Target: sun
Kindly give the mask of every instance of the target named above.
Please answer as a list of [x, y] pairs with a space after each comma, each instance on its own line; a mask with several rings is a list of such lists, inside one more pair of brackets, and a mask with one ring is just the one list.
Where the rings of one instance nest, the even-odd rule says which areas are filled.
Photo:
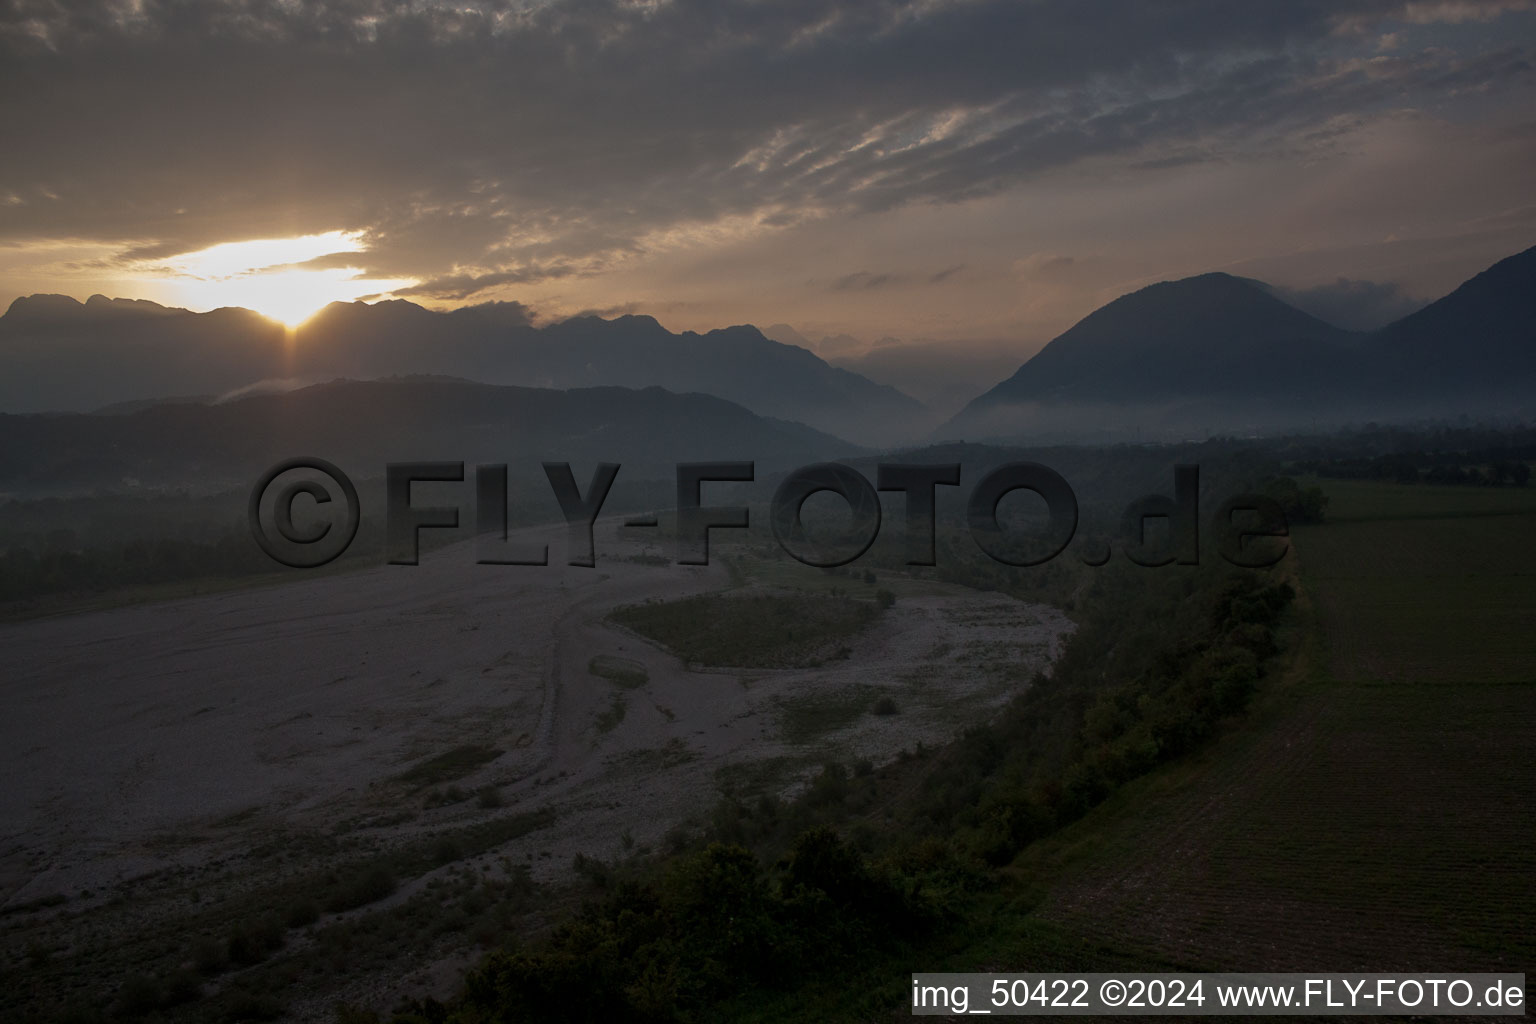
[[364, 251], [358, 234], [336, 231], [302, 236], [223, 243], [170, 259], [162, 268], [179, 304], [202, 309], [230, 306], [246, 307], [293, 329], [330, 302], [353, 300], [416, 284], [412, 279], [384, 279], [364, 277], [361, 267], [349, 265], [348, 255]]

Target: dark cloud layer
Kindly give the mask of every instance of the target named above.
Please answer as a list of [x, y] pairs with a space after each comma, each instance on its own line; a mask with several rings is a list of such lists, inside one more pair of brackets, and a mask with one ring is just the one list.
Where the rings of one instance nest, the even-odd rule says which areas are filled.
[[[839, 4], [713, 0], [574, 0], [513, 4], [114, 0], [97, 4], [20, 0], [0, 11], [0, 110], [8, 140], [0, 174], [0, 241], [91, 238], [119, 246], [122, 261], [160, 259], [225, 240], [340, 229], [363, 231], [369, 274], [420, 280], [404, 294], [457, 302], [515, 285], [599, 272], [618, 262], [664, 249], [697, 228], [736, 221], [765, 225], [991, 195], [1085, 158], [1110, 157], [1147, 169], [1326, 148], [1340, 127], [1380, 109], [1455, 101], [1487, 106], [1530, 98], [1534, 62], [1526, 3], [1339, 0], [1018, 3], [1011, 0], [860, 0]], [[1377, 53], [1376, 29], [1432, 21], [1474, 25], [1506, 10], [1528, 31], [1464, 47]], [[833, 288], [871, 289], [895, 279], [853, 269]]]

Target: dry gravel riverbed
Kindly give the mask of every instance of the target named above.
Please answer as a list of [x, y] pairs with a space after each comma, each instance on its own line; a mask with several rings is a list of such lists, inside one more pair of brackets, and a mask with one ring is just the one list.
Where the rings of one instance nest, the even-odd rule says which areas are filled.
[[[1059, 610], [945, 584], [911, 588], [839, 657], [812, 668], [699, 670], [606, 618], [619, 605], [726, 589], [732, 579], [721, 562], [702, 568], [638, 563], [639, 543], [607, 536], [596, 569], [477, 566], [467, 544], [431, 552], [418, 567], [380, 567], [278, 585], [0, 626], [4, 789], [0, 789], [0, 900], [12, 913], [8, 945], [59, 917], [59, 943], [93, 919], [122, 923], [179, 913], [191, 882], [146, 887], [145, 880], [202, 878], [201, 886], [237, 887], [295, 868], [252, 859], [250, 851], [318, 835], [362, 835], [373, 850], [512, 815], [553, 810], [547, 824], [485, 853], [478, 864], [526, 864], [535, 881], [557, 880], [578, 853], [604, 859], [659, 842], [670, 827], [708, 808], [726, 788], [790, 792], [826, 761], [882, 763], [919, 743], [940, 743], [1008, 698], [1054, 659], [1072, 626]], [[61, 895], [68, 901], [58, 909], [16, 912]], [[414, 974], [417, 986], [445, 976], [422, 964]], [[427, 881], [414, 878], [391, 898], [402, 899]], [[490, 790], [493, 799], [458, 799]]]

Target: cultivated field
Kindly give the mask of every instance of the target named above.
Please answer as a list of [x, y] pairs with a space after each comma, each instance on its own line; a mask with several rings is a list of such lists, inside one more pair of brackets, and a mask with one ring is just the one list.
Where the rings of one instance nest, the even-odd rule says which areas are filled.
[[1251, 716], [1201, 755], [1137, 781], [1075, 826], [1027, 851], [1014, 868], [1034, 900], [1046, 950], [1086, 941], [1138, 961], [1214, 969], [1337, 970], [1530, 970], [1536, 944], [1536, 658], [1536, 519], [1528, 492], [1326, 483], [1342, 521], [1294, 530], [1304, 599], [1297, 621], [1299, 651], [1283, 681], [1270, 687]]
[[1536, 677], [1536, 528], [1536, 489], [1409, 486], [1331, 481], [1330, 517], [1340, 521], [1295, 530], [1306, 578], [1315, 592], [1327, 634], [1330, 674], [1341, 680], [1408, 680], [1430, 682], [1532, 682]]

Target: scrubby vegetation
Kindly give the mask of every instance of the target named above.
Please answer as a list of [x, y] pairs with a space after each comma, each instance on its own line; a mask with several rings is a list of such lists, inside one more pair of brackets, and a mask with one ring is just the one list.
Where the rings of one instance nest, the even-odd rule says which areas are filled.
[[688, 663], [706, 666], [764, 668], [788, 668], [805, 666], [835, 652], [837, 646], [873, 622], [888, 605], [871, 603], [845, 596], [798, 593], [753, 593], [736, 595], [700, 595], [679, 600], [632, 605], [617, 609], [612, 616], [616, 622], [664, 645]]
[[644, 665], [634, 660], [612, 655], [597, 655], [590, 660], [588, 669], [592, 674], [625, 688], [635, 688], [645, 685], [649, 680], [649, 675]]
[[780, 734], [787, 743], [799, 745], [814, 743], [828, 734], [853, 724], [879, 705], [880, 699], [875, 696], [878, 691], [866, 684], [838, 689], [826, 689], [780, 702], [776, 719]]
[[[581, 867], [598, 898], [544, 940], [495, 953], [469, 977], [461, 993], [447, 1005], [428, 1002], [402, 1009], [397, 1021], [465, 1024], [487, 1020], [558, 1019], [575, 1021], [755, 1019], [763, 1000], [785, 1000], [846, 970], [888, 966], [892, 977], [974, 940], [963, 923], [1003, 912], [1009, 898], [1003, 868], [1030, 844], [1078, 818], [1125, 783], [1198, 745], [1245, 704], [1282, 640], [1278, 627], [1294, 592], [1288, 584], [1259, 575], [1200, 571], [1167, 574], [1117, 573], [1096, 586], [1086, 618], [1052, 677], [1041, 677], [999, 716], [943, 750], [917, 753], [887, 769], [829, 764], [799, 798], [787, 804], [766, 795], [735, 794], [721, 801], [704, 832], [709, 845], [662, 860], [649, 870], [614, 872], [590, 862]], [[872, 709], [868, 694], [846, 702], [856, 715]], [[900, 985], [886, 989], [887, 1011], [901, 999]]]
[[481, 745], [464, 745], [426, 759], [414, 765], [398, 776], [399, 781], [418, 786], [427, 786], [464, 777], [500, 756], [504, 751]]
[[[273, 1020], [300, 998], [476, 949], [488, 955], [451, 999], [397, 1008], [400, 1024], [510, 1020], [873, 1020], [901, 1014], [902, 977], [916, 965], [962, 970], [993, 964], [1084, 970], [1211, 966], [1229, 959], [1216, 945], [1237, 938], [1304, 950], [1375, 947], [1299, 912], [1266, 932], [1265, 911], [1276, 892], [1324, 898], [1364, 929], [1378, 929], [1383, 906], [1422, 908], [1393, 926], [1508, 965], [1529, 958], [1529, 821], [1529, 646], [1531, 488], [1403, 487], [1380, 479], [1337, 482], [1303, 445], [1291, 459], [1235, 464], [1211, 493], [1261, 488], [1287, 507], [1310, 602], [1303, 616], [1290, 617], [1292, 559], [1270, 574], [1201, 567], [1145, 571], [1121, 560], [1088, 571], [1072, 552], [1026, 573], [986, 560], [953, 515], [938, 530], [939, 566], [913, 572], [895, 542], [841, 571], [771, 566], [768, 543], [731, 549], [733, 579], [758, 593], [628, 607], [618, 618], [697, 664], [799, 666], [849, 655], [852, 634], [946, 580], [1056, 604], [1079, 623], [1063, 655], [1004, 709], [943, 747], [905, 751], [895, 762], [827, 762], [792, 800], [769, 782], [825, 758], [824, 737], [866, 716], [917, 715], [920, 694], [887, 685], [845, 685], [776, 706], [768, 726], [794, 749], [771, 762], [724, 765], [715, 776], [724, 798], [657, 841], [623, 836], [619, 860], [575, 859], [576, 880], [535, 891], [524, 864], [488, 864], [506, 841], [550, 824], [548, 810], [447, 829], [471, 801], [493, 810], [502, 794], [469, 778], [498, 751], [466, 745], [399, 765], [391, 787], [407, 799], [366, 826], [421, 819], [424, 831], [399, 848], [288, 836], [252, 859], [290, 857], [254, 891], [199, 880], [187, 915], [124, 944], [82, 926], [78, 941], [19, 944], [6, 964], [13, 985], [0, 1016], [42, 1020]], [[613, 730], [646, 707], [644, 665], [598, 653], [586, 667], [611, 686], [590, 728]], [[20, 937], [31, 914], [84, 915], [93, 895], [83, 891], [12, 905], [2, 919]], [[614, 767], [645, 772], [703, 756], [678, 737], [663, 747], [627, 751]], [[1184, 918], [1158, 917], [1159, 941], [1142, 942], [1150, 910], [1220, 891]], [[1305, 731], [1276, 736], [1277, 704], [1304, 709]], [[1299, 681], [1294, 648], [1318, 644], [1321, 623], [1327, 648], [1306, 656], [1319, 678]], [[1081, 865], [1133, 876], [1135, 893], [1105, 887]], [[338, 1010], [346, 1024], [390, 1019], [376, 1007]], [[1091, 506], [1084, 491], [1084, 535], [1122, 496]], [[1397, 792], [1436, 812], [1395, 817]], [[1174, 827], [1198, 828], [1158, 852], [1147, 845]], [[1076, 899], [1092, 925], [1048, 914]], [[1378, 439], [1364, 438], [1352, 456], [1374, 459]], [[785, 584], [813, 589], [793, 595], [763, 591]], [[1285, 665], [1286, 688], [1263, 682]], [[1295, 762], [1271, 771], [1278, 750]], [[1264, 712], [1245, 713], [1258, 691]]]
[[1123, 783], [1191, 749], [1211, 734], [1222, 717], [1241, 710], [1258, 682], [1263, 662], [1279, 649], [1274, 626], [1295, 594], [1289, 584], [1251, 575], [1235, 575], [1217, 581], [1201, 574], [1144, 576], [1139, 587], [1126, 579], [1099, 587], [1088, 615], [1050, 677], [1041, 677], [993, 723], [969, 731], [941, 756], [917, 800], [915, 819], [935, 834], [955, 830], [971, 850], [993, 864], [1007, 863], [1025, 844], [1082, 815]]
[[1531, 460], [1536, 458], [1536, 443], [1525, 442], [1452, 450], [1416, 449], [1410, 447], [1382, 454], [1309, 459], [1298, 463], [1295, 469], [1325, 478], [1388, 481], [1399, 484], [1461, 485], [1503, 487], [1525, 487], [1531, 479]]
[[830, 829], [821, 828], [803, 833], [785, 859], [769, 869], [743, 847], [715, 844], [672, 863], [660, 878], [645, 885], [626, 883], [536, 947], [494, 953], [469, 979], [450, 1016], [422, 1008], [427, 1019], [479, 1020], [510, 1019], [585, 1021], [703, 1019], [709, 1007], [747, 987], [790, 988], [808, 972], [822, 972], [882, 949], [899, 948], [942, 919], [941, 902], [897, 874], [871, 866]]
[[1264, 481], [1260, 491], [1280, 504], [1288, 523], [1295, 524], [1321, 523], [1324, 519], [1329, 500], [1320, 487], [1314, 486], [1304, 487], [1290, 476], [1280, 476]]

